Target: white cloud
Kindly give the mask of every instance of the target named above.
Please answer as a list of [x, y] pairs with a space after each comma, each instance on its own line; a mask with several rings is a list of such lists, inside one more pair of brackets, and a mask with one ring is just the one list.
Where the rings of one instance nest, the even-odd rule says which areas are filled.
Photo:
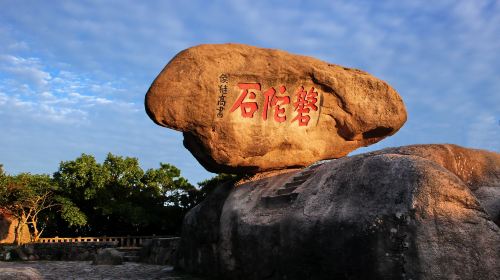
[[8, 96], [5, 94], [1, 92], [0, 93], [0, 106], [6, 104], [8, 100]]
[[[238, 42], [265, 47], [278, 48], [365, 70], [387, 81], [397, 89], [407, 104], [409, 119], [405, 127], [394, 136], [370, 148], [416, 143], [449, 142], [481, 148], [498, 149], [491, 139], [498, 139], [498, 105], [500, 101], [500, 82], [498, 78], [500, 59], [500, 6], [497, 1], [446, 0], [429, 3], [422, 1], [290, 1], [283, 5], [275, 1], [154, 1], [140, 2], [134, 1], [106, 2], [96, 1], [66, 2], [48, 7], [41, 2], [27, 4], [5, 3], [0, 10], [0, 54], [11, 56], [0, 63], [0, 115], [17, 109], [18, 116], [24, 113], [47, 123], [69, 120], [89, 124], [73, 142], [73, 150], [85, 147], [103, 149], [101, 143], [115, 140], [120, 151], [154, 151], [147, 156], [149, 160], [159, 158], [157, 148], [164, 147], [162, 158], [175, 158], [177, 166], [192, 166], [188, 173], [201, 168], [192, 161], [187, 163], [185, 154], [178, 158], [181, 139], [170, 146], [159, 140], [150, 142], [150, 149], [143, 149], [142, 128], [152, 124], [143, 113], [143, 97], [151, 81], [174, 54], [190, 46], [202, 43]], [[175, 137], [164, 129], [156, 128], [146, 137]], [[101, 141], [98, 146], [90, 141], [99, 132]], [[8, 66], [18, 71], [6, 71], [1, 68]]]
[[49, 72], [43, 71], [40, 63], [39, 59], [35, 58], [26, 58], [18, 57], [10, 55], [0, 55], [0, 70], [1, 70], [12, 75], [17, 79], [21, 81], [29, 83], [37, 87], [42, 87], [47, 85], [52, 77]]
[[88, 122], [88, 112], [78, 109], [56, 107], [41, 103], [39, 106], [39, 109], [34, 116], [36, 118], [40, 118], [48, 120], [52, 122], [58, 123], [71, 124], [83, 124]]
[[[89, 124], [91, 112], [97, 110], [110, 110], [126, 112], [138, 112], [138, 107], [135, 103], [117, 99], [116, 94], [124, 91], [111, 82], [102, 82], [64, 70], [56, 71], [50, 74], [40, 59], [31, 57], [27, 58], [10, 55], [1, 55], [2, 69], [6, 71], [0, 78], [0, 108], [5, 111], [9, 111], [11, 115], [22, 114], [30, 116], [38, 122], [49, 122], [69, 124]], [[116, 98], [111, 99], [114, 94]]]
[[99, 105], [110, 104], [114, 102], [108, 99], [99, 97], [98, 97], [87, 95], [83, 95], [76, 92], [72, 92], [67, 95], [72, 98], [73, 98], [78, 101], [90, 104], [90, 105], [94, 105], [99, 104]]
[[23, 41], [19, 41], [21, 42], [14, 42], [10, 44], [7, 45], [7, 49], [10, 51], [24, 51], [29, 50], [29, 48], [27, 43]]

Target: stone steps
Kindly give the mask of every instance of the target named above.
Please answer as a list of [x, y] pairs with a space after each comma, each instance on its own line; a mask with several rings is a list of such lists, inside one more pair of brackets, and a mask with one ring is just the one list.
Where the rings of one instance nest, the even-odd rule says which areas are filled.
[[293, 192], [301, 185], [308, 180], [315, 171], [316, 168], [320, 166], [320, 164], [317, 165], [313, 166], [302, 172], [293, 177], [292, 180], [284, 184], [282, 188], [276, 190], [275, 195], [273, 195], [262, 197], [262, 200], [266, 208], [282, 207], [292, 203], [297, 197], [298, 193]]
[[280, 207], [285, 206], [291, 203], [297, 198], [298, 194], [299, 193], [292, 193], [294, 192], [282, 195], [279, 195], [262, 197], [262, 200], [266, 208]]
[[123, 260], [126, 262], [137, 262], [139, 259], [139, 253], [141, 249], [141, 247], [118, 247], [117, 250], [123, 254]]

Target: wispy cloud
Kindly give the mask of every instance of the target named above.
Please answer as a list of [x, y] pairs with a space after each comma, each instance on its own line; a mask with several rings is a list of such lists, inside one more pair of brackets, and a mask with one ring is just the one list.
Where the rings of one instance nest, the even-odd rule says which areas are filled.
[[[0, 13], [0, 123], [3, 129], [20, 138], [41, 138], [36, 149], [28, 149], [27, 144], [13, 138], [0, 138], [1, 155], [8, 154], [6, 149], [30, 152], [53, 162], [78, 154], [82, 149], [104, 155], [109, 151], [138, 156], [152, 167], [160, 161], [168, 161], [180, 167], [193, 182], [209, 176], [182, 147], [182, 135], [155, 126], [143, 112], [143, 99], [148, 86], [166, 63], [180, 50], [201, 43], [239, 42], [263, 47], [278, 48], [292, 52], [316, 57], [334, 63], [363, 69], [389, 82], [403, 97], [409, 113], [408, 122], [397, 134], [368, 149], [407, 144], [445, 142], [499, 151], [500, 115], [500, 35], [500, 3], [496, 1], [443, 0], [430, 3], [421, 1], [290, 1], [285, 2], [244, 0], [234, 1], [111, 1], [86, 0], [64, 2], [48, 6], [40, 1], [3, 3]], [[39, 128], [59, 124], [52, 127], [56, 134], [66, 135], [62, 140]], [[28, 164], [20, 162], [18, 170], [29, 170]]]
[[89, 117], [95, 109], [94, 107], [102, 107], [106, 110], [112, 109], [117, 110], [124, 109], [135, 112], [140, 109], [132, 102], [127, 102], [123, 100], [111, 99], [112, 93], [120, 92], [120, 89], [107, 82], [101, 84], [89, 78], [81, 77], [68, 71], [55, 71], [51, 74], [39, 58], [26, 58], [10, 55], [1, 55], [0, 60], [0, 69], [4, 72], [0, 77], [0, 110], [29, 115], [37, 122], [50, 122], [72, 124], [90, 124]]
[[23, 58], [10, 55], [0, 55], [0, 71], [9, 74], [18, 81], [23, 82], [27, 84], [31, 84], [37, 87], [42, 87], [46, 86], [51, 78], [52, 78], [49, 72], [42, 71], [39, 59], [35, 58]]

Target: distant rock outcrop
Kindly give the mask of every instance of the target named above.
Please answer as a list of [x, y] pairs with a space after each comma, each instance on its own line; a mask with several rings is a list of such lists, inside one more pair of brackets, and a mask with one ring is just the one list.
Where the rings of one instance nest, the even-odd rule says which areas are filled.
[[406, 111], [402, 100], [396, 91], [385, 82], [365, 72], [328, 63], [309, 57], [291, 54], [280, 50], [266, 49], [237, 44], [202, 45], [183, 50], [172, 59], [151, 85], [145, 100], [146, 110], [151, 119], [160, 125], [182, 131], [184, 135], [184, 144], [205, 168], [212, 172], [251, 173], [295, 167], [303, 167], [319, 160], [345, 156], [354, 149], [372, 144], [397, 132], [407, 119]]
[[493, 220], [498, 222], [500, 194], [500, 155], [496, 153], [462, 148], [454, 145], [418, 145], [390, 149], [324, 162], [296, 171], [245, 183], [236, 187], [230, 183], [220, 186], [203, 202], [191, 210], [185, 218], [178, 261], [178, 266], [185, 270], [224, 279], [466, 279], [500, 279], [500, 228]]
[[[15, 239], [15, 230], [18, 225], [18, 220], [13, 217], [9, 212], [5, 210], [0, 208], [0, 243], [13, 243]], [[30, 241], [30, 236], [28, 226], [27, 228], [26, 224], [21, 232], [21, 236], [20, 240], [23, 244]]]

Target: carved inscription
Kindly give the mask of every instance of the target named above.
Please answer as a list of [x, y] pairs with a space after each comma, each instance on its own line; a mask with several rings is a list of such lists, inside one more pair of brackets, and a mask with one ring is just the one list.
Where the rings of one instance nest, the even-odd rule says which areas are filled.
[[222, 118], [226, 103], [226, 96], [228, 92], [228, 87], [229, 77], [228, 75], [223, 73], [219, 77], [219, 86], [218, 84], [219, 94], [217, 104], [217, 117]]
[[[276, 122], [281, 123], [287, 121], [287, 110], [292, 110], [295, 115], [290, 121], [292, 123], [296, 122], [300, 126], [308, 126], [311, 117], [308, 115], [313, 111], [318, 111], [318, 91], [313, 87], [306, 91], [302, 85], [294, 91], [294, 94], [289, 94], [285, 85], [279, 86], [277, 91], [273, 86], [263, 92], [260, 83], [238, 83], [237, 85], [240, 90], [240, 94], [228, 112], [233, 113], [239, 109], [242, 118], [254, 118], [260, 107], [260, 117], [265, 121], [269, 118]], [[263, 104], [258, 104], [257, 99], [257, 95], [263, 95]]]

